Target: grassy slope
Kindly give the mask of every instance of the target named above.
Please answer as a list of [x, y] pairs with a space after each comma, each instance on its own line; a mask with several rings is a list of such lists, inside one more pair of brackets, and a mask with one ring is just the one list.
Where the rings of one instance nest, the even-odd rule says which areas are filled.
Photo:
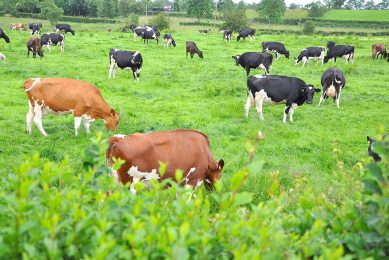
[[389, 10], [332, 10], [327, 12], [319, 19], [338, 20], [345, 20], [366, 21], [389, 21]]
[[[305, 46], [324, 45], [329, 37], [259, 36], [255, 43], [234, 41], [230, 43], [222, 42], [222, 34], [216, 33], [202, 36], [193, 29], [187, 30], [176, 28], [174, 35], [179, 47], [166, 49], [152, 41], [147, 47], [139, 41], [134, 41], [131, 34], [104, 32], [108, 25], [74, 25], [76, 36], [66, 35], [65, 53], [61, 54], [58, 47], [53, 47], [51, 54], [46, 51], [44, 60], [26, 58], [25, 44], [29, 36], [28, 32], [8, 32], [12, 43], [7, 45], [0, 39], [0, 51], [8, 57], [7, 61], [0, 63], [1, 78], [0, 85], [0, 170], [3, 174], [22, 162], [24, 158], [37, 152], [49, 160], [60, 161], [66, 156], [70, 159], [76, 173], [80, 167], [84, 149], [89, 143], [89, 138], [83, 130], [78, 138], [74, 137], [72, 116], [52, 116], [44, 118], [44, 127], [49, 135], [46, 139], [39, 134], [37, 128], [33, 125], [33, 136], [25, 134], [25, 115], [27, 111], [27, 99], [21, 85], [27, 77], [66, 77], [82, 79], [97, 86], [110, 105], [121, 113], [120, 133], [148, 132], [180, 128], [189, 128], [201, 130], [210, 137], [212, 149], [216, 159], [223, 158], [226, 162], [224, 180], [228, 181], [229, 175], [245, 165], [249, 159], [244, 145], [247, 140], [254, 143], [258, 131], [262, 131], [266, 137], [257, 147], [255, 166], [256, 172], [247, 188], [261, 196], [266, 193], [270, 172], [279, 171], [282, 183], [287, 186], [296, 173], [312, 176], [311, 180], [323, 191], [331, 185], [332, 175], [337, 169], [333, 153], [333, 144], [337, 145], [342, 151], [340, 157], [345, 162], [344, 169], [351, 169], [367, 152], [366, 135], [374, 135], [379, 125], [389, 126], [389, 86], [388, 63], [383, 61], [372, 61], [370, 57], [370, 47], [372, 43], [385, 41], [380, 38], [334, 38], [336, 42], [356, 45], [356, 64], [345, 66], [344, 60], [339, 60], [338, 67], [344, 71], [348, 82], [341, 99], [341, 109], [337, 110], [331, 100], [320, 107], [304, 105], [296, 110], [294, 123], [282, 124], [283, 105], [277, 106], [266, 105], [264, 109], [265, 122], [259, 122], [254, 108], [246, 121], [243, 115], [243, 107], [246, 97], [246, 78], [243, 69], [234, 65], [231, 56], [245, 52], [258, 50], [260, 41], [271, 40], [284, 42], [291, 53], [292, 58]], [[134, 83], [128, 71], [117, 71], [117, 80], [108, 80], [108, 48], [118, 48], [140, 51], [145, 59], [140, 83]], [[297, 76], [318, 87], [321, 75], [326, 68], [333, 66], [332, 62], [322, 67], [313, 65], [303, 68], [295, 66], [293, 60], [281, 59], [274, 62], [271, 73]], [[206, 58], [202, 61], [196, 56], [193, 60], [185, 59], [185, 40], [195, 40]], [[105, 131], [102, 120], [92, 123], [92, 134], [102, 130], [107, 139], [112, 133]], [[263, 162], [263, 170], [258, 166]], [[7, 20], [1, 18], [3, 25]], [[315, 96], [316, 105], [319, 97]]]
[[[307, 11], [304, 9], [287, 9], [284, 16], [284, 19], [298, 19], [307, 17]], [[255, 9], [247, 9], [246, 14], [248, 19], [253, 19], [259, 16]]]

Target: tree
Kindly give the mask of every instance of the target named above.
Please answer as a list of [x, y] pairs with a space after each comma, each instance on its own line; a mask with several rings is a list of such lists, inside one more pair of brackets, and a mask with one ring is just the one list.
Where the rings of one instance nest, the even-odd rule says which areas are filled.
[[365, 1], [366, 0], [348, 0], [345, 5], [344, 7], [347, 9], [358, 10], [363, 9]]
[[389, 0], [384, 0], [378, 4], [377, 5], [378, 9], [382, 10], [386, 10], [389, 9]]
[[297, 9], [301, 7], [301, 5], [293, 3], [292, 2], [289, 6], [289, 9]]
[[273, 23], [277, 23], [281, 22], [283, 16], [286, 10], [285, 0], [263, 0], [259, 3], [257, 11], [259, 12], [260, 16], [267, 18], [269, 22], [269, 27]]
[[308, 16], [316, 18], [322, 16], [327, 10], [327, 8], [319, 1], [315, 2], [313, 2], [309, 4], [306, 5], [305, 8], [308, 12]]
[[160, 30], [168, 29], [170, 25], [170, 23], [168, 15], [165, 13], [159, 13], [158, 15], [154, 16], [155, 17], [151, 20], [151, 24], [156, 27]]
[[188, 3], [188, 15], [195, 17], [197, 17], [200, 21], [200, 18], [210, 18], [212, 17], [213, 5], [212, 0], [189, 0]]
[[330, 9], [341, 9], [346, 1], [347, 0], [324, 0], [324, 2], [327, 8]]
[[364, 6], [363, 8], [366, 10], [375, 10], [379, 8], [375, 5], [374, 1], [370, 0], [371, 1], [367, 1]]
[[230, 11], [227, 15], [226, 19], [222, 27], [224, 29], [229, 29], [234, 31], [238, 31], [243, 28], [247, 27], [247, 20], [246, 16], [245, 9], [237, 9]]
[[234, 9], [234, 4], [232, 0], [219, 0], [217, 3], [217, 8], [219, 12], [219, 13], [223, 13], [223, 18], [225, 19], [227, 18], [227, 14], [230, 12]]
[[309, 20], [305, 22], [304, 25], [303, 29], [303, 33], [307, 35], [312, 35], [314, 33], [315, 29], [316, 26], [314, 21], [310, 20]]
[[116, 12], [117, 1], [115, 0], [103, 0], [100, 6], [99, 7], [99, 16], [103, 17], [112, 18], [115, 16]]
[[41, 12], [42, 17], [50, 21], [51, 25], [53, 25], [57, 24], [60, 19], [62, 18], [64, 11], [63, 9], [56, 6], [53, 0], [46, 0], [42, 2], [41, 2], [40, 6]]
[[118, 3], [117, 9], [118, 9], [119, 14], [123, 17], [127, 17], [129, 15], [130, 11], [130, 0], [119, 0]]

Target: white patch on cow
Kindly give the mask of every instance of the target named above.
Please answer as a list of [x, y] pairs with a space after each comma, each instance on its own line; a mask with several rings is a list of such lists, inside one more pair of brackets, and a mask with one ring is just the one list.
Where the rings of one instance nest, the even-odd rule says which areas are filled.
[[34, 115], [33, 120], [39, 130], [43, 136], [47, 136], [47, 134], [44, 129], [43, 127], [42, 120], [43, 115], [42, 112], [42, 107], [44, 103], [43, 99], [42, 101], [42, 105], [40, 105], [38, 104], [38, 100], [34, 100]]
[[4, 54], [0, 53], [0, 61], [5, 61], [6, 60], [6, 56]]
[[112, 76], [114, 80], [116, 77], [117, 62], [116, 61], [113, 56], [112, 54], [111, 56], [111, 60], [109, 68], [109, 80]]
[[271, 100], [268, 96], [266, 92], [264, 90], [260, 90], [260, 91], [255, 93], [255, 97], [256, 109], [260, 120], [264, 120], [262, 109], [263, 103], [266, 102], [271, 102]]
[[123, 139], [127, 136], [123, 134], [117, 134], [113, 136], [119, 138], [122, 139]]
[[130, 190], [134, 196], [136, 193], [135, 187], [134, 187], [137, 182], [142, 181], [147, 185], [148, 185], [151, 179], [160, 179], [160, 177], [156, 169], [154, 169], [150, 172], [145, 172], [139, 171], [137, 166], [132, 166], [128, 171], [128, 175], [133, 178], [132, 185], [131, 183]]
[[340, 97], [342, 88], [340, 85], [338, 96], [337, 94], [336, 103], [337, 107], [339, 110]]
[[196, 169], [195, 167], [192, 167], [189, 171], [185, 178], [186, 185], [187, 184], [188, 184], [190, 180], [190, 175], [197, 170]]
[[261, 79], [265, 77], [261, 75], [260, 75], [255, 75], [253, 76], [259, 79]]
[[32, 132], [32, 123], [34, 116], [33, 108], [32, 105], [30, 101], [28, 101], [29, 109], [29, 110], [26, 116], [26, 120], [27, 130], [28, 134], [31, 134]]
[[289, 116], [290, 122], [294, 122], [293, 121], [294, 110], [298, 107], [297, 103], [292, 103], [292, 105], [289, 111]]
[[283, 123], [286, 124], [287, 115], [286, 112], [287, 107], [285, 107], [284, 112]]
[[304, 66], [308, 61], [307, 57], [305, 56], [302, 58], [303, 64], [302, 66]]
[[81, 124], [82, 117], [74, 117], [74, 125], [75, 135], [78, 136], [79, 129]]
[[27, 92], [33, 89], [37, 84], [41, 82], [41, 79], [39, 78], [35, 78], [31, 79], [34, 80], [33, 83], [30, 88], [26, 89], [25, 92]]
[[325, 94], [329, 97], [335, 97], [336, 95], [336, 90], [334, 84], [333, 86], [333, 82], [332, 85], [329, 86], [325, 92]]
[[194, 189], [196, 189], [202, 185], [203, 181], [204, 180], [199, 180], [196, 184]]
[[346, 59], [346, 63], [349, 63], [350, 54], [346, 54], [346, 55], [341, 56]]
[[309, 89], [310, 90], [312, 90], [314, 88], [310, 86]]
[[85, 129], [88, 135], [90, 132], [90, 123], [96, 120], [94, 119], [90, 116], [87, 114], [85, 114], [80, 117], [82, 118], [84, 125]]
[[120, 183], [118, 174], [116, 170], [112, 169], [111, 170], [111, 174], [114, 178], [116, 184], [119, 185]]

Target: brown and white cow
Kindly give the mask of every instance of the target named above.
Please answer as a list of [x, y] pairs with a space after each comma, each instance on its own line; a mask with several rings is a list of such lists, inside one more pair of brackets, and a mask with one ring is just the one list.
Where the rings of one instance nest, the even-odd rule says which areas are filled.
[[[195, 188], [203, 183], [210, 189], [219, 178], [224, 165], [224, 161], [215, 162], [210, 149], [210, 145], [207, 136], [200, 132], [192, 130], [175, 130], [171, 131], [156, 132], [147, 134], [137, 133], [130, 135], [116, 135], [110, 138], [108, 142], [108, 148], [106, 152], [107, 166], [111, 167], [113, 164], [113, 158], [119, 158], [125, 161], [118, 171], [111, 170], [117, 182], [124, 184], [132, 182], [130, 189], [133, 194], [137, 193], [133, 185], [139, 181], [148, 182], [152, 179], [156, 179], [163, 180], [169, 178], [175, 180], [175, 172], [179, 169], [183, 171], [183, 176], [185, 183], [190, 185]], [[160, 162], [167, 163], [166, 172], [161, 176], [159, 172]]]
[[28, 49], [27, 57], [29, 57], [30, 51], [33, 53], [33, 57], [35, 60], [37, 54], [41, 57], [39, 58], [43, 58], [44, 56], [41, 44], [41, 40], [38, 38], [33, 37], [29, 39], [27, 43], [27, 51]]
[[380, 57], [385, 59], [389, 56], [388, 55], [386, 48], [384, 44], [373, 44], [372, 47], [372, 58], [375, 59], [379, 57], [380, 54], [382, 56]]
[[27, 26], [26, 24], [14, 23], [12, 25], [11, 23], [10, 30], [18, 30], [23, 31], [21, 30], [26, 30]]
[[86, 130], [89, 134], [90, 123], [99, 118], [103, 119], [106, 127], [112, 131], [116, 131], [119, 121], [119, 113], [112, 109], [103, 98], [99, 90], [94, 86], [88, 83], [79, 80], [63, 78], [37, 78], [33, 79], [29, 79], [24, 82], [24, 89], [27, 94], [29, 101], [29, 110], [26, 116], [27, 126], [27, 131], [30, 135], [32, 131], [32, 122], [33, 120], [43, 136], [47, 136], [42, 124], [42, 116], [49, 114], [68, 114], [72, 113], [74, 116], [74, 122], [75, 134], [77, 137], [82, 119]]

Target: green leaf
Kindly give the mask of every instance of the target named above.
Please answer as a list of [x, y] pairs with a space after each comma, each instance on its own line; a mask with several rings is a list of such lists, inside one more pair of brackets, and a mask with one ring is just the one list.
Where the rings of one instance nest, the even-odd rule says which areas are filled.
[[236, 194], [235, 199], [234, 205], [238, 206], [251, 203], [253, 199], [253, 194], [248, 192], [243, 192]]
[[382, 195], [382, 193], [381, 189], [376, 181], [371, 179], [364, 179], [363, 182], [365, 184], [364, 191], [370, 194], [375, 193]]
[[385, 181], [382, 175], [382, 171], [380, 167], [376, 164], [372, 164], [374, 163], [370, 164], [367, 167], [372, 174], [378, 181], [383, 182]]

